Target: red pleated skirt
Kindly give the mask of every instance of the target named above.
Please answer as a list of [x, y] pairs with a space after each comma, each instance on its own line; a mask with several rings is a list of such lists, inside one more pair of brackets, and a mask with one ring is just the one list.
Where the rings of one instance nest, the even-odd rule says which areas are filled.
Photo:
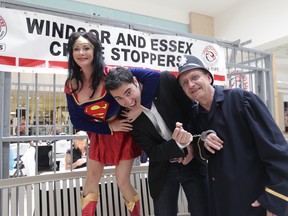
[[120, 160], [128, 160], [140, 156], [142, 150], [141, 149], [140, 145], [135, 142], [129, 133], [125, 132], [113, 132], [113, 135], [106, 135], [102, 134], [88, 133], [89, 139], [90, 139], [89, 156], [90, 159], [95, 160], [102, 163], [106, 165], [118, 165]]

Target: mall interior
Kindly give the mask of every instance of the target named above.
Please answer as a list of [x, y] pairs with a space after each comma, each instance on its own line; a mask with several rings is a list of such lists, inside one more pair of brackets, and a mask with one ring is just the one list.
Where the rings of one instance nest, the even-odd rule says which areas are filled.
[[[60, 165], [64, 161], [66, 149], [72, 148], [72, 140], [76, 138], [75, 131], [70, 121], [64, 89], [64, 84], [67, 78], [67, 67], [65, 63], [67, 57], [64, 50], [67, 37], [60, 38], [58, 49], [49, 47], [55, 51], [51, 62], [56, 62], [59, 58], [62, 65], [52, 70], [43, 66], [18, 66], [7, 65], [4, 59], [5, 51], [9, 51], [9, 44], [20, 48], [14, 52], [16, 57], [26, 51], [39, 58], [38, 54], [44, 52], [40, 41], [35, 41], [32, 47], [25, 44], [25, 40], [31, 40], [29, 35], [22, 38], [17, 34], [23, 31], [18, 25], [9, 26], [4, 15], [11, 16], [15, 10], [15, 18], [32, 14], [34, 18], [44, 17], [41, 25], [46, 25], [46, 36], [48, 37], [49, 26], [45, 24], [54, 21], [63, 24], [71, 22], [71, 26], [76, 22], [82, 22], [89, 26], [96, 26], [105, 30], [105, 26], [126, 31], [134, 31], [143, 33], [144, 37], [149, 37], [154, 34], [166, 37], [192, 38], [195, 44], [202, 41], [219, 46], [224, 53], [227, 69], [226, 83], [222, 84], [227, 87], [231, 86], [232, 79], [240, 78], [239, 87], [244, 87], [247, 78], [249, 85], [248, 90], [253, 91], [263, 99], [284, 136], [288, 139], [288, 33], [284, 23], [288, 18], [287, 8], [288, 2], [283, 0], [269, 1], [265, 2], [258, 0], [231, 0], [209, 1], [184, 0], [180, 1], [148, 0], [135, 1], [129, 0], [116, 1], [108, 0], [104, 1], [96, 0], [0, 0], [0, 54], [0, 99], [1, 103], [0, 120], [0, 199], [0, 215], [81, 215], [79, 205], [70, 205], [68, 200], [64, 201], [60, 198], [66, 195], [71, 202], [79, 203], [79, 198], [75, 194], [79, 193], [85, 181], [85, 168], [76, 172], [72, 170], [63, 170]], [[102, 185], [103, 195], [101, 199], [106, 201], [98, 210], [97, 215], [114, 215], [112, 212], [119, 211], [116, 215], [123, 216], [127, 213], [122, 203], [115, 204], [118, 199], [115, 194], [120, 192], [115, 184], [115, 167], [107, 166], [103, 174]], [[131, 176], [138, 188], [142, 190], [143, 208], [143, 216], [153, 215], [152, 208], [152, 200], [149, 196], [146, 180], [149, 160], [142, 164], [138, 158], [134, 163]], [[30, 147], [33, 142], [39, 152], [32, 159], [37, 162], [29, 170], [21, 158]], [[49, 161], [46, 169], [39, 169], [41, 162], [40, 149], [49, 142], [53, 144], [49, 147], [50, 155], [45, 155]], [[183, 191], [179, 197], [179, 215], [188, 215], [187, 205]], [[7, 39], [10, 30], [16, 34]], [[56, 207], [59, 201], [63, 204], [60, 210]], [[13, 168], [11, 164], [11, 148], [13, 152]], [[57, 57], [56, 49], [60, 52], [61, 58]], [[235, 52], [235, 62], [230, 61]], [[10, 208], [17, 202], [17, 208]], [[243, 65], [248, 60], [253, 63]], [[235, 71], [243, 75], [235, 75]], [[113, 190], [113, 196], [108, 195]], [[55, 188], [62, 192], [55, 192]], [[6, 196], [10, 198], [4, 202]], [[112, 61], [111, 65], [117, 64]]]

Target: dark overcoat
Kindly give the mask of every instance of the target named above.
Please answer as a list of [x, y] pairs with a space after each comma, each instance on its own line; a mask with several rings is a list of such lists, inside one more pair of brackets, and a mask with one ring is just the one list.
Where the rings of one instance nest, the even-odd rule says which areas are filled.
[[[224, 142], [222, 149], [213, 155], [208, 154], [203, 145], [199, 145], [200, 155], [204, 161], [209, 158], [208, 163], [210, 191], [211, 216], [266, 216], [266, 209], [279, 216], [288, 216], [288, 145], [270, 113], [265, 105], [257, 95], [242, 89], [224, 89], [220, 87], [215, 87], [215, 93], [211, 108], [209, 112], [205, 111], [200, 105], [196, 105], [193, 114], [194, 123], [199, 123], [198, 128], [202, 128], [202, 130], [213, 129]], [[257, 208], [250, 206], [256, 199], [260, 202], [261, 206]]]

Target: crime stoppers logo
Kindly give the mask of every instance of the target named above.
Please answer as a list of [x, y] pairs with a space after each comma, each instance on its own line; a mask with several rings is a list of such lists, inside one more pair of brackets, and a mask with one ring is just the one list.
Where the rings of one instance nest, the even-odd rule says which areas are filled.
[[7, 32], [7, 26], [5, 21], [1, 15], [0, 17], [0, 40], [2, 40], [5, 36]]
[[209, 45], [203, 50], [202, 55], [202, 57], [205, 62], [207, 66], [213, 66], [217, 64], [219, 59], [219, 56], [216, 50], [213, 46]]

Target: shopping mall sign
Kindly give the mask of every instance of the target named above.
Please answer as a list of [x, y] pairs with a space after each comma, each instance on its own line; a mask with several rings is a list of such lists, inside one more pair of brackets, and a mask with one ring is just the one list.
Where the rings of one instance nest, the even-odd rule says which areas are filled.
[[182, 55], [194, 55], [200, 58], [214, 75], [216, 84], [224, 84], [226, 79], [226, 72], [224, 52], [220, 46], [216, 44], [191, 38], [167, 35], [151, 34], [138, 31], [102, 25], [39, 13], [24, 11], [1, 8], [0, 11], [0, 71], [17, 72], [52, 73], [67, 73], [67, 54], [66, 49], [69, 36], [73, 31], [93, 31], [99, 38], [103, 46], [103, 52], [105, 59], [105, 63], [110, 66], [144, 67], [154, 69], [158, 71], [167, 70], [176, 73], [178, 61]]

